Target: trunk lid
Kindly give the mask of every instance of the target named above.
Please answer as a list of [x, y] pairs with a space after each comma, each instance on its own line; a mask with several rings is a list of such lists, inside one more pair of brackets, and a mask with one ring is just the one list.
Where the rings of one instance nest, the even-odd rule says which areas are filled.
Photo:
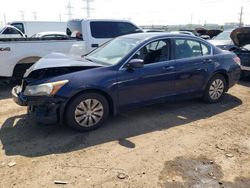
[[242, 47], [246, 45], [250, 44], [250, 27], [242, 27], [238, 28], [235, 28], [237, 29], [233, 30], [230, 36], [236, 46]]

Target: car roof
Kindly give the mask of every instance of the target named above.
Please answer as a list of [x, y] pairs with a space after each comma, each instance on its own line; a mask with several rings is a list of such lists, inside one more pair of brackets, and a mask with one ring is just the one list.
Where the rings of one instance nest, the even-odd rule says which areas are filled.
[[87, 18], [82, 19], [78, 18], [74, 18], [76, 19], [71, 19], [68, 21], [81, 21], [79, 22], [86, 21], [91, 21], [89, 22], [93, 21], [97, 21], [104, 22], [106, 21], [111, 22], [126, 22], [133, 23], [129, 20], [121, 19], [108, 19], [100, 18], [102, 19]]
[[121, 38], [132, 38], [136, 39], [145, 40], [157, 38], [168, 37], [182, 37], [186, 38], [201, 39], [198, 37], [194, 36], [185, 34], [181, 34], [165, 32], [154, 32], [150, 33], [140, 33], [132, 34], [121, 36]]
[[43, 32], [40, 32], [36, 34], [39, 35], [46, 35], [55, 34], [66, 35], [66, 33], [65, 32], [55, 31], [47, 31]]

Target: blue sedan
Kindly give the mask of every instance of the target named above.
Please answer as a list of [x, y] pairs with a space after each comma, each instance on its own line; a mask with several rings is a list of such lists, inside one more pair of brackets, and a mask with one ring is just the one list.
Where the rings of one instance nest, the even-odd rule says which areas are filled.
[[215, 103], [220, 101], [229, 88], [236, 84], [240, 76], [240, 60], [235, 54], [221, 50], [202, 39], [194, 36], [176, 34], [158, 33], [141, 33], [123, 36], [116, 38], [83, 57], [79, 58], [55, 53], [43, 58], [26, 71], [23, 81], [21, 86], [14, 87], [12, 91], [13, 98], [16, 103], [23, 106], [28, 106], [28, 112], [35, 115], [38, 122], [49, 124], [65, 123], [69, 126], [80, 131], [86, 131], [94, 129], [102, 125], [109, 115], [115, 115], [120, 112], [127, 109], [155, 103], [161, 103], [170, 100], [188, 99], [198, 97], [209, 103]]

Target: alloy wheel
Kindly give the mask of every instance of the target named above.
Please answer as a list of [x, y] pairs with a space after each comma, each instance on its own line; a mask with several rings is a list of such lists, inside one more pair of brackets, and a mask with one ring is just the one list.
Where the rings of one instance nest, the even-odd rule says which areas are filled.
[[75, 119], [78, 124], [83, 127], [91, 127], [97, 124], [102, 118], [104, 113], [104, 109], [102, 104], [99, 100], [95, 99], [85, 99], [84, 101], [80, 102], [80, 104], [76, 107], [75, 112]]
[[220, 79], [215, 79], [210, 86], [209, 91], [209, 95], [212, 100], [216, 100], [220, 98], [222, 95], [224, 91], [224, 82]]

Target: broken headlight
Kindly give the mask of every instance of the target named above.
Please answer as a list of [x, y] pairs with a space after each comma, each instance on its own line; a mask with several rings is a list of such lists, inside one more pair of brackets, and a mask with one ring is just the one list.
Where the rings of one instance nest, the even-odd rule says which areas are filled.
[[62, 81], [52, 82], [43, 84], [28, 86], [26, 86], [24, 93], [24, 95], [29, 96], [51, 96], [57, 93], [57, 91], [67, 83], [69, 82], [68, 80], [64, 80]]

